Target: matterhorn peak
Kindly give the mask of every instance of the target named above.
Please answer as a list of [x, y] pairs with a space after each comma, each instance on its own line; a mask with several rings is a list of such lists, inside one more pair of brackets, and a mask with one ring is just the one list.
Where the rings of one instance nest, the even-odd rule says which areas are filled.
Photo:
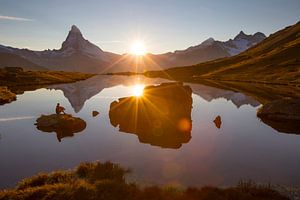
[[59, 50], [64, 53], [61, 55], [65, 56], [69, 56], [74, 54], [75, 53], [82, 55], [87, 56], [98, 59], [103, 59], [104, 61], [105, 57], [104, 52], [98, 47], [90, 42], [84, 38], [80, 30], [76, 25], [72, 25], [70, 30], [66, 39], [62, 44], [62, 48]]
[[68, 41], [68, 38], [76, 37], [79, 38], [83, 38], [82, 34], [80, 30], [77, 26], [73, 25], [72, 24], [71, 29], [69, 32], [67, 39]]
[[74, 32], [81, 33], [80, 29], [75, 25], [72, 25], [70, 32]]
[[73, 25], [72, 24], [71, 30], [69, 32], [67, 37], [65, 41], [63, 42], [62, 47], [64, 49], [72, 47], [72, 48], [76, 49], [80, 48], [81, 44], [86, 42], [81, 33], [81, 32], [77, 26]]

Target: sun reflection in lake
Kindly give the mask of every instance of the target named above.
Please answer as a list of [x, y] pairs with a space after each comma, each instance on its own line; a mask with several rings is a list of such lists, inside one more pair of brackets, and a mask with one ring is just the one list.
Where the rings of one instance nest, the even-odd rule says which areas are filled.
[[145, 85], [141, 84], [137, 84], [133, 86], [132, 87], [132, 94], [137, 97], [141, 97], [143, 94], [144, 89]]

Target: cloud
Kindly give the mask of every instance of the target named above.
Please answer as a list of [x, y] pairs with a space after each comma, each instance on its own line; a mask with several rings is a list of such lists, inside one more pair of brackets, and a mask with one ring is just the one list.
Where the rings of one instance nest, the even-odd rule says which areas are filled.
[[33, 19], [23, 18], [19, 17], [11, 16], [0, 15], [0, 20], [6, 20], [21, 21], [35, 21]]

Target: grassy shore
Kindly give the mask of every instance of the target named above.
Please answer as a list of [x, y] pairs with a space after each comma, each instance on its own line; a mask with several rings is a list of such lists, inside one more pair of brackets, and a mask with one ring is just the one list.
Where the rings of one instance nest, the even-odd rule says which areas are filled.
[[0, 200], [33, 200], [48, 199], [99, 200], [187, 200], [209, 200], [213, 199], [222, 200], [264, 200], [268, 199], [277, 200], [283, 200], [288, 199], [272, 189], [269, 185], [257, 185], [251, 182], [240, 182], [237, 186], [223, 189], [214, 187], [192, 188], [181, 189], [172, 187], [162, 187], [152, 186], [143, 188], [136, 184], [132, 183], [127, 183], [124, 176], [131, 171], [109, 162], [104, 163], [96, 162], [94, 163], [83, 163], [73, 170], [58, 171], [50, 173], [42, 173], [20, 181], [15, 188], [0, 191]]
[[9, 103], [15, 100], [16, 100], [16, 94], [11, 92], [7, 87], [1, 87], [0, 85], [0, 105], [7, 103]]
[[23, 71], [22, 68], [2, 68], [0, 71], [0, 104], [8, 103], [12, 101], [17, 100], [15, 94], [21, 94], [25, 91], [34, 90], [46, 86], [53, 84], [69, 83], [87, 79], [95, 75], [93, 74], [87, 74], [76, 72], [49, 71]]
[[14, 87], [19, 86], [41, 85], [46, 85], [64, 83], [68, 83], [86, 79], [91, 77], [94, 75], [92, 74], [86, 74], [77, 72], [73, 72], [51, 71], [9, 71], [2, 69], [0, 69], [0, 86]]

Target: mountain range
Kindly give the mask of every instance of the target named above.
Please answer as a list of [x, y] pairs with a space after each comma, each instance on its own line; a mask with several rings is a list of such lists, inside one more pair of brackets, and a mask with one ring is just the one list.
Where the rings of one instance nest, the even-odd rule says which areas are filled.
[[219, 59], [190, 66], [173, 68], [174, 69], [168, 69], [162, 72], [148, 72], [148, 75], [153, 76], [168, 74], [170, 76], [176, 79], [189, 79], [190, 81], [194, 81], [208, 79], [231, 81], [241, 81], [267, 83], [289, 84], [300, 85], [300, 22], [287, 27], [271, 35], [260, 43], [241, 53], [232, 57]]
[[[22, 49], [0, 45], [0, 67], [9, 66], [22, 66], [26, 69], [41, 69], [37, 66], [50, 70], [75, 71], [93, 73], [118, 72], [123, 71], [136, 71], [141, 72], [147, 70], [155, 70], [166, 69], [171, 67], [180, 66], [191, 65], [220, 58], [228, 57], [236, 55], [257, 44], [266, 38], [264, 34], [259, 32], [252, 35], [247, 35], [242, 31], [233, 39], [223, 42], [217, 41], [212, 38], [207, 39], [199, 45], [190, 47], [184, 50], [179, 50], [162, 54], [148, 54], [143, 57], [138, 57], [128, 54], [121, 55], [104, 51], [94, 44], [85, 39], [77, 26], [73, 25], [70, 30], [66, 39], [62, 44], [60, 49], [37, 51], [26, 49]], [[19, 61], [17, 65], [8, 57], [17, 57]], [[23, 66], [20, 58], [23, 59]]]

